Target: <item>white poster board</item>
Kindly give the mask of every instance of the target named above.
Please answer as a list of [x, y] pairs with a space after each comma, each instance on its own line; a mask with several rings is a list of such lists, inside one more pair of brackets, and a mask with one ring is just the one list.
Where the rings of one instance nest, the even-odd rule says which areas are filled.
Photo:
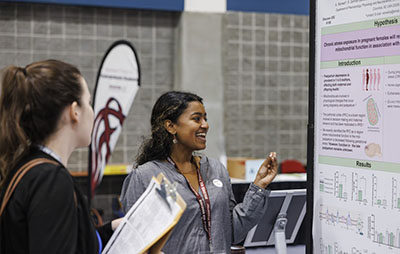
[[314, 155], [313, 240], [313, 253], [400, 253], [400, 152], [398, 148], [400, 141], [400, 0], [316, 0], [315, 14], [315, 112]]

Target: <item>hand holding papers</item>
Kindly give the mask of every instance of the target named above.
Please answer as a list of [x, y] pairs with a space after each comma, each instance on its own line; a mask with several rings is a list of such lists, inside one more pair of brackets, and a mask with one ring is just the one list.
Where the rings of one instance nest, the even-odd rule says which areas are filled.
[[146, 251], [150, 253], [157, 253], [161, 250], [167, 239], [172, 229], [178, 222], [186, 207], [185, 202], [177, 192], [175, 187], [167, 180], [163, 174], [158, 174], [157, 179], [153, 178], [146, 190], [134, 205], [130, 209], [104, 249], [103, 254], [119, 254], [142, 253]]

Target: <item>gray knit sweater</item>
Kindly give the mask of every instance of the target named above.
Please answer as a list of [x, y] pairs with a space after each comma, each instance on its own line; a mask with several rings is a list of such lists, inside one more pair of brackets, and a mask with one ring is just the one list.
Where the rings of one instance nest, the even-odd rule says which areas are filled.
[[208, 238], [202, 224], [200, 208], [194, 194], [191, 192], [183, 175], [178, 172], [172, 164], [167, 161], [151, 161], [144, 164], [133, 170], [127, 177], [124, 182], [121, 192], [121, 198], [124, 209], [126, 213], [138, 199], [145, 190], [151, 180], [152, 176], [156, 176], [162, 172], [170, 181], [178, 183], [177, 190], [188, 205], [180, 220], [174, 229], [162, 251], [167, 254], [174, 253], [230, 253], [230, 247], [232, 243], [237, 243], [243, 240], [250, 229], [255, 226], [266, 210], [269, 191], [262, 189], [255, 185], [251, 184], [244, 198], [243, 203], [237, 204], [234, 198], [229, 176], [227, 170], [219, 161], [203, 156], [200, 161], [200, 172], [205, 182], [210, 199], [211, 205], [211, 238], [212, 236], [211, 251]]

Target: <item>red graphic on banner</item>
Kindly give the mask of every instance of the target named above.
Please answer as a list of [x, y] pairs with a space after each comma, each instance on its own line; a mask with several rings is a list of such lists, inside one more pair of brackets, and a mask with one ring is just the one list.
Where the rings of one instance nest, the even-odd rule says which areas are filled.
[[[104, 159], [106, 165], [112, 152], [110, 146], [110, 139], [113, 134], [118, 127], [122, 127], [124, 121], [126, 117], [123, 115], [121, 105], [116, 99], [111, 97], [107, 102], [104, 108], [99, 111], [96, 117], [94, 122], [94, 126], [93, 130], [94, 136], [92, 147], [92, 170], [91, 189], [93, 195], [95, 187], [98, 185], [102, 175], [102, 171], [99, 167], [102, 165], [100, 164]], [[119, 121], [119, 126], [112, 128], [110, 126], [110, 117], [116, 117]], [[111, 108], [110, 105], [112, 102], [116, 103], [118, 109]], [[106, 152], [104, 158], [101, 151], [104, 146], [106, 147]], [[102, 124], [104, 127], [103, 133], [99, 134], [99, 129]]]

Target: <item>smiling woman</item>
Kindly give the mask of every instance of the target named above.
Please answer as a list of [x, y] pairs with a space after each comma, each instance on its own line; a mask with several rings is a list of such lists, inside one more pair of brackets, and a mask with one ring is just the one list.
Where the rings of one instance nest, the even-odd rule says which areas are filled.
[[175, 141], [175, 150], [183, 152], [190, 153], [196, 150], [202, 150], [206, 148], [206, 136], [209, 126], [207, 122], [206, 113], [204, 107], [202, 103], [198, 101], [194, 101], [189, 103], [186, 109], [177, 120], [175, 123], [167, 119], [164, 123], [164, 127], [170, 134], [174, 135]]
[[191, 93], [172, 91], [164, 94], [158, 99], [152, 110], [151, 123], [152, 132], [151, 138], [144, 142], [136, 161], [136, 167], [125, 180], [121, 192], [121, 197], [124, 209], [128, 211], [145, 190], [152, 178], [162, 172], [171, 182], [177, 183], [177, 190], [187, 204], [187, 208], [171, 234], [163, 249], [163, 253], [230, 253], [230, 247], [232, 243], [238, 243], [243, 240], [247, 233], [258, 221], [263, 215], [267, 206], [269, 191], [265, 189], [275, 176], [277, 172], [277, 161], [274, 153], [266, 159], [260, 168], [255, 181], [250, 186], [242, 203], [237, 205], [233, 195], [228, 173], [225, 167], [217, 160], [203, 156], [194, 156], [193, 151], [206, 149], [206, 138], [209, 127], [207, 120], [207, 114], [201, 97]]

